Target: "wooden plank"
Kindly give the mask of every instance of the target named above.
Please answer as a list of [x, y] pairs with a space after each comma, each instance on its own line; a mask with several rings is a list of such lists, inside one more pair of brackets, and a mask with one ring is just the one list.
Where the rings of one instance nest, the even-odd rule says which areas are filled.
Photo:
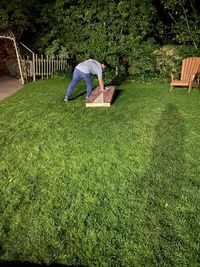
[[35, 66], [35, 55], [33, 52], [32, 57], [32, 65], [33, 77], [33, 81], [37, 80], [36, 79]]
[[107, 90], [103, 91], [102, 91], [100, 87], [95, 88], [92, 92], [87, 102], [86, 103], [86, 107], [109, 107], [111, 104], [115, 91], [115, 86], [108, 86], [104, 88]]
[[46, 60], [47, 66], [46, 65], [47, 72], [47, 80], [49, 76], [49, 65], [48, 67], [49, 60], [48, 55]]
[[189, 86], [189, 82], [188, 81], [174, 80], [171, 82], [171, 85], [177, 86], [175, 85], [182, 86]]
[[35, 74], [38, 75], [38, 55], [36, 53], [35, 58]]
[[42, 74], [41, 75], [43, 80], [44, 76], [44, 64], [43, 55], [41, 55], [41, 70]]

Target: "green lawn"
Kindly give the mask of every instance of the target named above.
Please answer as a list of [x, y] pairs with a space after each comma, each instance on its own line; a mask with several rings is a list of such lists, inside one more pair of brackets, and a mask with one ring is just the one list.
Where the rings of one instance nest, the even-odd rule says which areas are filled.
[[[119, 86], [113, 105], [108, 108], [85, 108], [84, 94], [67, 103], [63, 100], [67, 81], [45, 80], [28, 84], [16, 94], [0, 102], [0, 209], [1, 213], [0, 228], [0, 261], [18, 261], [41, 262], [49, 264], [53, 262], [67, 265], [102, 266], [200, 266], [200, 190], [200, 93], [196, 88], [189, 95], [184, 88], [176, 88], [172, 97], [169, 93], [169, 84], [138, 84], [132, 83]], [[74, 94], [85, 93], [84, 83], [80, 83]]]

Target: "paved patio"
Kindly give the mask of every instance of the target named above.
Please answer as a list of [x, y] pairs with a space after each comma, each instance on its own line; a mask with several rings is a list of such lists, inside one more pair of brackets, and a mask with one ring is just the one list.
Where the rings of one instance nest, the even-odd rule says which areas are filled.
[[17, 91], [22, 88], [22, 84], [19, 79], [16, 79], [12, 77], [6, 76], [2, 76], [4, 77], [0, 77], [0, 101], [9, 96]]

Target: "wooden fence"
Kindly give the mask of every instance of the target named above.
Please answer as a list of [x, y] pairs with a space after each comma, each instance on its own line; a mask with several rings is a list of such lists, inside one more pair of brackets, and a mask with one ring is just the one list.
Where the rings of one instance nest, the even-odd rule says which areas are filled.
[[23, 74], [26, 80], [28, 77], [32, 77], [33, 79], [33, 81], [35, 81], [37, 76], [38, 76], [43, 79], [44, 77], [48, 79], [55, 71], [62, 71], [66, 70], [67, 66], [67, 61], [65, 60], [63, 60], [58, 57], [52, 58], [42, 56], [44, 55], [38, 56], [39, 55], [33, 53], [31, 57], [28, 56], [21, 59], [21, 63], [23, 71]]

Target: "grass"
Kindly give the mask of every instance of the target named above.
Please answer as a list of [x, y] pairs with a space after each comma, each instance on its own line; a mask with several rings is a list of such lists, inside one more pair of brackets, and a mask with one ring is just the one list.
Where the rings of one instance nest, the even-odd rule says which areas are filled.
[[[84, 94], [65, 104], [63, 100], [67, 81], [49, 80], [27, 84], [23, 89], [0, 103], [0, 209], [1, 213], [0, 230], [0, 261], [26, 261], [34, 263], [56, 263], [70, 265], [93, 266], [200, 266], [199, 239], [200, 220], [199, 205], [200, 167], [199, 163], [200, 147], [200, 126], [199, 91], [194, 89], [190, 95], [182, 88], [176, 88], [174, 94], [170, 97], [168, 84], [125, 84], [119, 87], [113, 105], [108, 108], [85, 108]], [[85, 83], [80, 83], [75, 92], [76, 95], [85, 91]]]

